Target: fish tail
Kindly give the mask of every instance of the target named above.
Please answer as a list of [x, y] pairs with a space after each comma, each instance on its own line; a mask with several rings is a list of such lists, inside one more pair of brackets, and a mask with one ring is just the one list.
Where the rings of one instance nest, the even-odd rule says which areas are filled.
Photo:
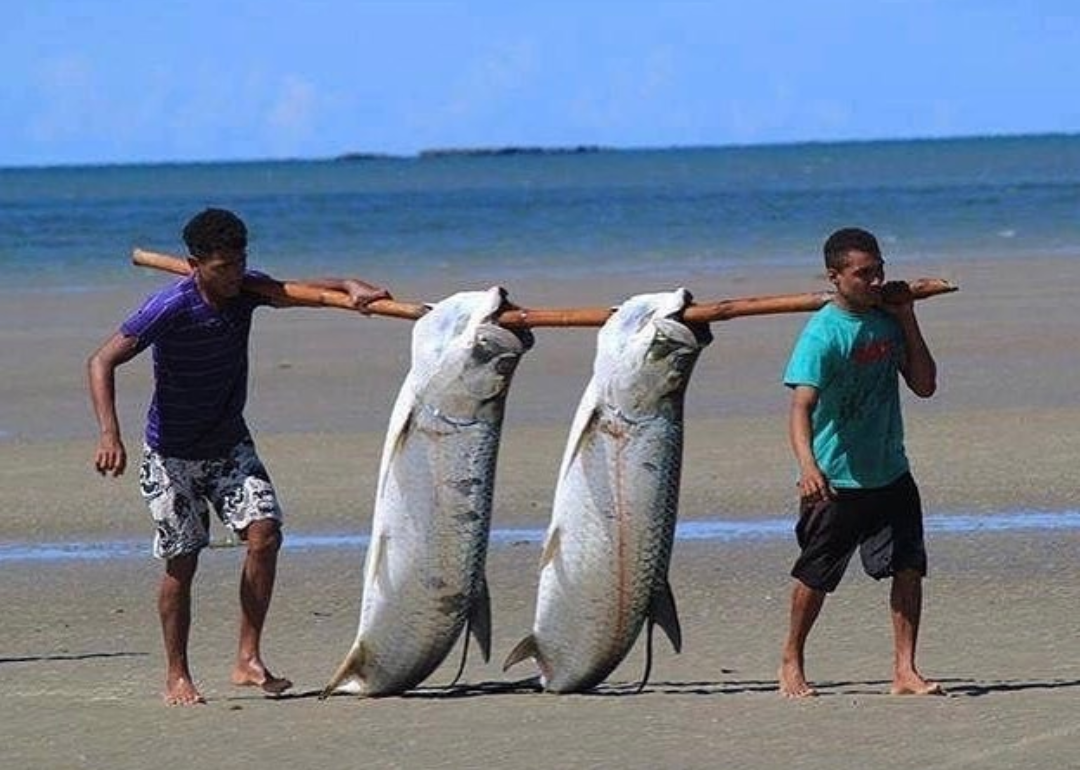
[[646, 639], [645, 649], [646, 653], [645, 669], [640, 684], [635, 692], [641, 693], [646, 686], [652, 668], [653, 650], [653, 635], [654, 627], [658, 625], [662, 628], [668, 637], [676, 653], [681, 652], [682, 641], [681, 628], [672, 591], [669, 582], [665, 579], [662, 586], [653, 595], [647, 618]]
[[491, 642], [491, 617], [490, 594], [485, 576], [481, 574], [476, 598], [470, 607], [466, 637], [471, 633], [479, 645], [482, 660], [486, 663], [490, 660]]
[[362, 671], [367, 657], [365, 645], [358, 641], [351, 649], [329, 682], [323, 689], [318, 700], [323, 700], [333, 693], [343, 683], [350, 679], [359, 679], [362, 675]]
[[682, 644], [681, 625], [678, 616], [674, 595], [669, 582], [665, 578], [661, 587], [652, 595], [649, 611], [650, 621], [661, 627], [670, 641], [675, 652], [681, 652]]

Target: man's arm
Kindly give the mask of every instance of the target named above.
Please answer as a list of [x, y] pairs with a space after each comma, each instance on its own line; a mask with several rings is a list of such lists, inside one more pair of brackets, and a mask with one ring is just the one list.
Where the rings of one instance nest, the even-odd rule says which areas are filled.
[[899, 324], [904, 337], [905, 355], [900, 364], [900, 371], [909, 389], [919, 397], [928, 398], [936, 392], [936, 380], [937, 372], [936, 363], [921, 332], [914, 310], [914, 300], [906, 283], [900, 282], [891, 282], [885, 286], [890, 301], [882, 304], [883, 309], [892, 314]]
[[[371, 302], [381, 299], [392, 299], [391, 294], [384, 288], [375, 285], [358, 278], [330, 278], [306, 279], [298, 282], [306, 285], [321, 289], [340, 292], [348, 295], [354, 307], [363, 314], [367, 314], [367, 307]], [[293, 299], [282, 294], [279, 298], [275, 298], [271, 303], [276, 307], [286, 307], [309, 306], [306, 302]], [[279, 281], [267, 276], [256, 279], [280, 285]]]
[[124, 472], [127, 460], [115, 404], [115, 369], [132, 358], [138, 353], [138, 339], [116, 332], [88, 360], [88, 377], [91, 400], [100, 430], [100, 435], [94, 457], [94, 467], [100, 474], [118, 476]]
[[818, 389], [808, 385], [796, 385], [793, 390], [789, 414], [789, 439], [799, 467], [799, 484], [801, 498], [823, 498], [833, 496], [833, 490], [818, 465], [812, 449], [812, 414], [818, 400]]

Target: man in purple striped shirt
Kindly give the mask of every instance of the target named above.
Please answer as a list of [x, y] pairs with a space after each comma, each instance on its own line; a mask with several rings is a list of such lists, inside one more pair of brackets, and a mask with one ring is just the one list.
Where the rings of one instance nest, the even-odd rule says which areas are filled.
[[[240, 585], [241, 619], [238, 652], [231, 679], [235, 685], [255, 686], [274, 696], [283, 692], [293, 683], [271, 673], [260, 655], [261, 634], [273, 589], [278, 551], [281, 544], [281, 512], [271, 480], [258, 457], [243, 415], [247, 391], [248, 343], [253, 310], [261, 305], [288, 306], [303, 304], [285, 297], [273, 301], [244, 289], [241, 284], [278, 283], [267, 275], [246, 270], [247, 229], [234, 213], [221, 209], [207, 209], [191, 219], [183, 230], [192, 275], [152, 295], [89, 359], [89, 389], [101, 432], [94, 459], [95, 469], [103, 475], [121, 476], [128, 462], [115, 407], [115, 369], [149, 347], [153, 347], [154, 391], [146, 428], [139, 484], [156, 526], [154, 553], [166, 562], [158, 600], [166, 657], [165, 701], [172, 706], [205, 703], [190, 672], [187, 649], [191, 620], [191, 592], [200, 550], [208, 544], [210, 509], [247, 544]], [[371, 301], [390, 297], [386, 290], [357, 279], [323, 279], [306, 283], [348, 293], [355, 307], [362, 312]]]

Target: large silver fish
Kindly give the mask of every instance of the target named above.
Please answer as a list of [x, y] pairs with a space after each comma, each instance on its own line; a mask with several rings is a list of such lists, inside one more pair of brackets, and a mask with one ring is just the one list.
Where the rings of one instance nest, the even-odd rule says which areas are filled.
[[626, 656], [647, 620], [649, 645], [643, 687], [651, 664], [652, 625], [660, 624], [678, 652], [682, 636], [667, 576], [676, 520], [683, 439], [683, 407], [685, 388], [700, 351], [712, 340], [707, 326], [690, 327], [677, 319], [691, 298], [685, 288], [668, 293], [640, 295], [625, 302], [600, 330], [593, 374], [573, 421], [556, 488], [552, 518], [543, 549], [537, 603], [532, 633], [520, 642], [508, 656], [503, 670], [528, 657], [537, 661], [544, 689], [558, 693], [588, 690], [603, 681]]
[[394, 407], [382, 455], [370, 543], [366, 556], [359, 626], [354, 644], [323, 692], [324, 697], [337, 689], [367, 696], [395, 695], [417, 686], [441, 664], [467, 624], [487, 661], [490, 653], [490, 609], [485, 567], [498, 448], [508, 386], [520, 357], [533, 343], [529, 331], [510, 331], [492, 322], [506, 300], [504, 291], [497, 286], [483, 292], [461, 292], [438, 303], [414, 325], [411, 366]]

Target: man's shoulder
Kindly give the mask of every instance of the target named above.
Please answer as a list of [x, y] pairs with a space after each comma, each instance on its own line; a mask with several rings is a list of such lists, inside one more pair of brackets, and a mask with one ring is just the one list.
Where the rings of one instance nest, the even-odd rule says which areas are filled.
[[191, 287], [194, 282], [189, 279], [182, 279], [160, 289], [147, 296], [140, 307], [125, 320], [121, 328], [127, 334], [141, 337], [149, 328], [159, 328], [187, 310], [191, 305]]
[[824, 341], [832, 338], [836, 335], [837, 331], [844, 323], [843, 315], [830, 303], [812, 314], [804, 325], [801, 335], [803, 337], [814, 338]]
[[238, 308], [243, 307], [247, 312], [259, 307], [274, 307], [274, 302], [260, 290], [281, 283], [271, 275], [259, 270], [250, 269], [244, 272], [244, 289], [238, 296], [233, 298], [233, 307]]
[[784, 383], [790, 387], [801, 384], [819, 386], [821, 382], [820, 377], [821, 368], [836, 348], [836, 332], [820, 309], [808, 319], [796, 340], [788, 360], [784, 375]]
[[145, 302], [145, 306], [175, 307], [185, 304], [190, 304], [197, 292], [194, 281], [191, 277], [178, 280], [150, 294]]

